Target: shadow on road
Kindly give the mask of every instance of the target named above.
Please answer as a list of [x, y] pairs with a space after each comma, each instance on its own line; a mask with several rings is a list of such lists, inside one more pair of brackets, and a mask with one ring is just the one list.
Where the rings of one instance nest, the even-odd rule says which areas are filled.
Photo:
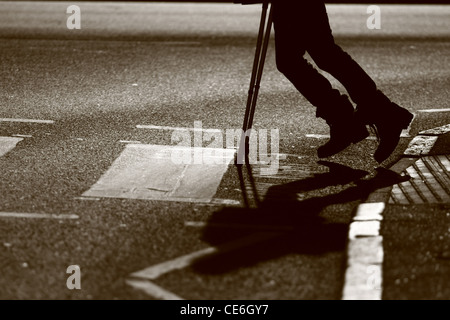
[[[270, 187], [263, 200], [259, 202], [257, 208], [225, 208], [213, 214], [203, 232], [202, 240], [219, 248], [219, 254], [199, 259], [194, 263], [193, 267], [196, 272], [208, 274], [219, 274], [273, 259], [289, 254], [296, 254], [317, 255], [335, 251], [342, 251], [346, 248], [349, 224], [332, 222], [320, 216], [321, 211], [330, 205], [347, 203], [354, 201], [364, 201], [373, 191], [405, 181], [409, 179], [394, 172], [383, 168], [377, 168], [375, 176], [367, 180], [363, 179], [369, 172], [355, 169], [336, 163], [321, 161], [320, 164], [329, 167], [329, 172], [320, 174], [304, 179]], [[264, 235], [268, 235], [267, 239], [252, 245], [221, 253], [220, 247], [222, 244], [237, 241], [256, 233], [261, 234], [264, 240]], [[349, 184], [353, 184], [341, 192], [319, 197], [314, 197], [299, 201], [297, 194], [332, 186]], [[250, 179], [250, 183], [254, 183], [250, 167], [235, 166], [240, 178], [244, 177], [243, 170], [248, 170], [247, 175]], [[245, 182], [241, 181], [242, 192], [245, 200], [246, 196]]]

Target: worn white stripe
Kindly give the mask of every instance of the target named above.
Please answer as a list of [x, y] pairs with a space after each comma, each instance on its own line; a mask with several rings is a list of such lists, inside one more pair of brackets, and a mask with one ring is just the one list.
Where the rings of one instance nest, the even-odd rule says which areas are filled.
[[216, 148], [194, 148], [173, 146], [138, 144], [128, 144], [112, 165], [90, 189], [81, 196], [94, 197], [123, 198], [136, 199], [193, 202], [211, 202], [229, 165], [234, 158], [235, 150]]
[[27, 138], [31, 138], [32, 136], [33, 135], [18, 134], [13, 134], [12, 137], [16, 137]]
[[93, 197], [74, 197], [74, 200], [84, 200], [97, 201], [101, 200], [101, 198]]
[[237, 200], [229, 199], [227, 199], [213, 198], [209, 204], [216, 205], [224, 205], [237, 206], [241, 205], [241, 202]]
[[385, 202], [378, 202], [376, 203], [363, 203], [358, 206], [356, 214], [351, 224], [348, 237], [349, 239], [347, 250], [347, 266], [342, 298], [344, 300], [381, 300], [382, 294], [382, 267], [384, 255], [382, 243], [383, 239], [380, 233], [380, 226], [382, 218], [382, 213], [385, 207]]
[[385, 203], [383, 202], [377, 202], [375, 203], [363, 203], [358, 206], [356, 214], [354, 218], [354, 221], [367, 221], [372, 220], [381, 221], [382, 217], [381, 213], [384, 211], [385, 207]]
[[54, 122], [53, 120], [49, 120], [31, 119], [13, 118], [0, 118], [0, 122], [13, 122], [32, 123], [38, 123], [49, 124], [53, 124]]
[[380, 222], [378, 221], [355, 221], [350, 224], [349, 239], [355, 239], [361, 237], [366, 237], [375, 236], [379, 235], [380, 226]]
[[147, 280], [140, 280], [128, 279], [127, 278], [126, 283], [134, 288], [142, 291], [150, 296], [151, 296], [157, 299], [164, 300], [184, 300], [182, 298], [167, 290], [162, 288]]
[[0, 157], [4, 155], [13, 149], [17, 144], [18, 143], [23, 140], [23, 138], [17, 137], [0, 137]]
[[448, 124], [443, 126], [442, 126], [426, 130], [419, 132], [420, 135], [442, 135], [447, 133], [450, 132], [450, 124]]
[[450, 112], [450, 108], [443, 108], [439, 109], [430, 109], [418, 110], [418, 112], [428, 113], [445, 112]]
[[377, 237], [362, 238], [349, 244], [348, 252], [349, 260], [345, 276], [345, 284], [344, 286], [342, 300], [382, 300], [383, 261], [384, 255], [381, 236]]
[[78, 219], [79, 217], [78, 215], [72, 214], [57, 214], [35, 213], [30, 213], [8, 212], [0, 212], [0, 218], [35, 218], [46, 219], [44, 218], [51, 219]]
[[228, 252], [234, 250], [260, 242], [277, 236], [281, 233], [256, 233], [247, 237], [233, 241], [217, 247], [209, 247], [171, 260], [155, 265], [133, 273], [129, 276], [136, 278], [155, 280], [162, 275], [176, 270], [185, 268], [193, 264], [198, 259], [220, 253]]
[[[309, 138], [320, 139], [329, 139], [330, 137], [330, 135], [320, 134], [305, 134], [305, 137]], [[369, 136], [365, 139], [368, 140], [377, 140], [376, 136]], [[402, 136], [400, 137], [409, 137], [409, 135], [402, 132]]]
[[438, 138], [437, 136], [421, 136], [419, 135], [414, 138], [409, 144], [407, 149], [405, 150], [404, 155], [411, 156], [416, 156], [425, 155], [429, 154], [434, 145]]
[[221, 133], [224, 132], [220, 129], [206, 129], [199, 127], [178, 127], [166, 126], [146, 125], [136, 125], [136, 128], [141, 129], [165, 130], [176, 131], [187, 131], [204, 132], [208, 132]]

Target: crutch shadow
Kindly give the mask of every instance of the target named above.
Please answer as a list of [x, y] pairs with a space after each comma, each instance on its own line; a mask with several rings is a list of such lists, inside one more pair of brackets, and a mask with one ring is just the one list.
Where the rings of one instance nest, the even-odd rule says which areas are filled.
[[[199, 259], [193, 264], [193, 268], [196, 272], [208, 274], [219, 274], [229, 272], [236, 269], [253, 265], [260, 262], [275, 259], [288, 254], [319, 255], [327, 252], [340, 251], [345, 249], [347, 242], [349, 224], [338, 220], [330, 221], [320, 216], [321, 212], [330, 205], [343, 204], [355, 201], [364, 201], [373, 191], [405, 181], [410, 178], [382, 168], [377, 168], [375, 176], [367, 180], [362, 179], [368, 175], [367, 171], [355, 169], [336, 163], [322, 161], [321, 164], [328, 167], [329, 171], [304, 179], [270, 187], [263, 200], [259, 202], [257, 207], [234, 208], [230, 207], [224, 208], [216, 212], [212, 215], [203, 231], [202, 240], [219, 248], [218, 254], [212, 256]], [[322, 196], [317, 196], [299, 201], [298, 194], [327, 187], [352, 184], [342, 191]], [[246, 239], [251, 235], [261, 236], [261, 240], [252, 244], [221, 252], [220, 248], [224, 244]], [[246, 176], [243, 171], [248, 171], [249, 182], [254, 184], [250, 166], [235, 166], [241, 180]], [[245, 182], [241, 181], [242, 193], [246, 194]]]

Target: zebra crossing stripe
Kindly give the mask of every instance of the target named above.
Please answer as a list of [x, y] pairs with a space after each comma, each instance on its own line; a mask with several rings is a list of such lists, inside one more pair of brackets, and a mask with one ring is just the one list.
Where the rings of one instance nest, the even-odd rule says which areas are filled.
[[36, 213], [31, 213], [9, 212], [0, 212], [0, 218], [22, 218], [43, 219], [78, 219], [79, 217], [78, 215], [72, 214], [58, 214]]
[[21, 137], [0, 137], [0, 157], [4, 155], [14, 148], [17, 144], [18, 143], [24, 139]]
[[52, 124], [55, 122], [52, 120], [48, 120], [32, 119], [14, 118], [0, 118], [0, 122], [12, 122], [31, 123], [35, 123], [48, 124]]
[[144, 292], [145, 293], [157, 299], [166, 300], [183, 300], [182, 298], [167, 290], [163, 288], [158, 286], [150, 281], [146, 280], [145, 280], [126, 279], [126, 283], [134, 288]]
[[[89, 190], [83, 193], [82, 197], [111, 198], [119, 198], [207, 203], [212, 202], [223, 176], [228, 169], [229, 164], [234, 158], [235, 150], [214, 148], [197, 148], [173, 146], [140, 144], [127, 144], [124, 150], [107, 171]], [[185, 163], [175, 161], [180, 153], [189, 156], [194, 161]], [[196, 155], [200, 155], [202, 161], [198, 163], [195, 162]]]

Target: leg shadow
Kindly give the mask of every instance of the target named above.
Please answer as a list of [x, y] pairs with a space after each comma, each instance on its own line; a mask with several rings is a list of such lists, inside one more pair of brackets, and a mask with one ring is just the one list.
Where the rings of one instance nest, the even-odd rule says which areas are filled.
[[[332, 222], [320, 217], [320, 213], [328, 206], [335, 204], [342, 204], [354, 201], [364, 201], [373, 191], [402, 182], [409, 179], [389, 170], [378, 168], [374, 177], [367, 180], [361, 179], [369, 173], [342, 165], [324, 161], [320, 164], [329, 167], [329, 172], [316, 175], [312, 177], [280, 185], [270, 187], [263, 201], [255, 208], [223, 208], [212, 215], [203, 231], [202, 240], [218, 248], [218, 253], [212, 256], [199, 259], [193, 264], [193, 269], [197, 272], [207, 274], [220, 274], [284, 256], [290, 254], [317, 255], [329, 252], [346, 250], [349, 224]], [[297, 194], [330, 186], [351, 184], [351, 186], [338, 193], [298, 201]], [[261, 235], [261, 241], [232, 250], [221, 250], [222, 245], [249, 238], [248, 237]], [[245, 183], [241, 181], [242, 193], [246, 192]], [[244, 177], [241, 171], [239, 178]], [[248, 177], [254, 177], [249, 172]]]

